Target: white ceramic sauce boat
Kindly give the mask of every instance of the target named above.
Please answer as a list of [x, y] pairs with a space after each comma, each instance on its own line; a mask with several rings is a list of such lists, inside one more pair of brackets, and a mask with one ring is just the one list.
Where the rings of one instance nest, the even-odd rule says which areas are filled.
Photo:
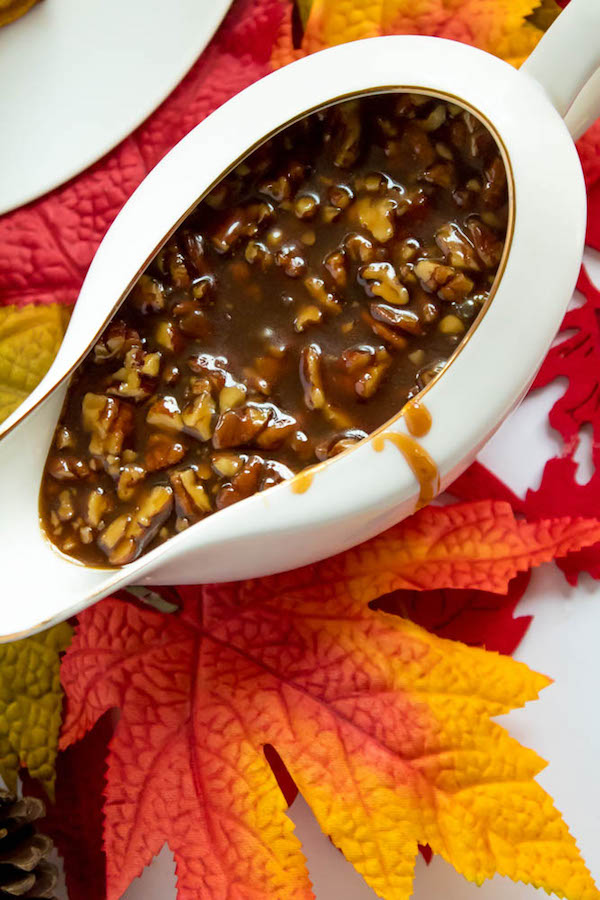
[[[234, 97], [188, 134], [144, 180], [112, 224], [90, 267], [60, 352], [45, 379], [0, 429], [0, 570], [3, 582], [0, 641], [24, 636], [69, 616], [125, 584], [204, 583], [260, 576], [291, 568], [334, 554], [366, 539], [414, 512], [420, 488], [407, 462], [390, 441], [378, 453], [371, 438], [332, 461], [316, 468], [310, 489], [300, 492], [291, 480], [206, 518], [120, 570], [87, 568], [56, 551], [40, 530], [38, 511], [39, 481], [70, 376], [150, 259], [201, 197], [253, 148], [282, 127], [309, 112], [342, 99], [377, 91], [430, 92], [469, 108], [488, 125], [500, 145], [509, 177], [511, 214], [504, 260], [492, 303], [441, 376], [428, 387], [424, 400], [434, 423], [420, 443], [437, 464], [441, 491], [470, 464], [481, 447], [525, 393], [557, 330], [575, 285], [583, 250], [586, 204], [581, 168], [564, 116], [571, 110], [572, 132], [580, 132], [593, 120], [600, 91], [598, 78], [573, 102], [600, 64], [600, 4], [595, 0], [573, 0], [520, 71], [473, 47], [429, 37], [397, 36], [375, 38], [328, 49], [278, 70]], [[406, 435], [406, 423], [400, 414], [385, 426], [386, 431]]]

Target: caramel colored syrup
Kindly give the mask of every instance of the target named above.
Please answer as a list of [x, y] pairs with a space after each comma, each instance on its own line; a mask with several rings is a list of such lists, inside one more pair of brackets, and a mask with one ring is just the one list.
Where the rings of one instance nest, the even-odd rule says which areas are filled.
[[297, 474], [291, 482], [291, 491], [297, 494], [303, 494], [308, 490], [312, 483], [314, 474], [311, 468], [309, 468]]
[[428, 433], [431, 427], [432, 421], [431, 415], [428, 409], [416, 399], [408, 402], [401, 411], [408, 430], [413, 437], [423, 437]]
[[407, 435], [388, 431], [375, 435], [372, 439], [373, 450], [380, 453], [384, 448], [386, 440], [395, 445], [403, 456], [417, 479], [420, 489], [416, 510], [429, 504], [433, 499], [439, 487], [439, 475], [436, 463], [415, 438], [422, 437], [427, 434], [431, 426], [431, 415], [424, 405], [415, 401], [411, 401], [404, 407], [403, 414], [407, 427], [411, 434]]

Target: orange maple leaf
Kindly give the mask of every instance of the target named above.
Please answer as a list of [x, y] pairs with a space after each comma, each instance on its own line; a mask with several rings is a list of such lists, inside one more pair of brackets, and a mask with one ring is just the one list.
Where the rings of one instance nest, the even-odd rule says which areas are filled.
[[[272, 64], [277, 67], [325, 47], [363, 38], [396, 33], [432, 35], [468, 43], [501, 57], [515, 65], [520, 65], [533, 49], [543, 34], [543, 26], [549, 24], [559, 11], [558, 5], [552, 0], [493, 0], [421, 0], [313, 0], [300, 46], [294, 46], [291, 8], [281, 27], [280, 33], [272, 54]], [[546, 15], [540, 16], [540, 6]]]
[[498, 872], [575, 900], [600, 898], [564, 822], [534, 778], [545, 763], [533, 752], [522, 747], [490, 719], [535, 698], [549, 680], [509, 658], [440, 639], [408, 621], [371, 610], [366, 603], [381, 592], [407, 585], [502, 586], [513, 571], [598, 539], [600, 523], [589, 521], [516, 522], [507, 504], [477, 503], [425, 510], [375, 540], [319, 565], [253, 582], [178, 589], [183, 606], [176, 614], [166, 614], [113, 597], [84, 612], [61, 669], [68, 705], [61, 746], [78, 741], [108, 708], [122, 710], [110, 747], [105, 806], [108, 900], [116, 900], [167, 841], [175, 856], [180, 900], [239, 898], [246, 900], [299, 900], [313, 896], [301, 850], [264, 752], [265, 744], [274, 745], [323, 828], [376, 892], [387, 900], [409, 898], [418, 843], [427, 843], [468, 878], [478, 883]]

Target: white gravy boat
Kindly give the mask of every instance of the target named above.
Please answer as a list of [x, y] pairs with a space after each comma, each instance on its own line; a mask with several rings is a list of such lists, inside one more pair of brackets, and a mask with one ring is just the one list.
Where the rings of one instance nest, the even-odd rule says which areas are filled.
[[393, 435], [408, 435], [407, 418], [400, 413], [380, 431], [341, 456], [291, 480], [206, 518], [118, 571], [85, 567], [56, 550], [39, 528], [38, 497], [42, 471], [71, 372], [83, 358], [149, 261], [200, 198], [254, 147], [292, 121], [343, 98], [389, 90], [433, 93], [469, 108], [487, 124], [502, 149], [509, 180], [511, 214], [505, 251], [492, 302], [439, 378], [421, 396], [433, 423], [419, 442], [438, 467], [436, 490], [442, 490], [464, 469], [527, 390], [555, 334], [574, 289], [584, 244], [586, 203], [582, 173], [573, 140], [600, 112], [600, 77], [592, 78], [600, 63], [600, 3], [595, 0], [573, 0], [520, 71], [471, 46], [429, 37], [395, 36], [370, 39], [328, 49], [279, 70], [235, 96], [189, 133], [149, 174], [114, 221], [92, 262], [59, 354], [45, 378], [18, 410], [0, 426], [0, 569], [4, 584], [0, 624], [0, 641], [24, 636], [66, 618], [123, 585], [213, 582], [254, 577], [289, 569], [335, 554], [370, 537], [415, 511], [421, 489], [408, 461], [395, 444]]

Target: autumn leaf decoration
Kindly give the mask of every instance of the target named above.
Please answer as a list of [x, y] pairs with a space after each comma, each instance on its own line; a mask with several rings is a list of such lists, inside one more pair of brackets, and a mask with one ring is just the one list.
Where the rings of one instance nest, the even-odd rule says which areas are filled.
[[0, 423], [12, 413], [36, 386], [49, 368], [59, 347], [68, 323], [69, 313], [68, 308], [55, 304], [43, 306], [29, 306], [22, 308], [10, 306], [0, 308]]
[[498, 0], [494, 3], [484, 0], [464, 0], [457, 2], [430, 0], [426, 3], [417, 3], [412, 0], [307, 0], [294, 0], [304, 27], [300, 40], [294, 27], [293, 5], [288, 4], [288, 15], [282, 24], [272, 57], [273, 65], [279, 66], [325, 47], [363, 38], [396, 33], [433, 35], [471, 44], [505, 59], [515, 65], [520, 65], [534, 48], [547, 28], [561, 11], [559, 5], [553, 0]]
[[549, 680], [507, 657], [441, 639], [405, 619], [369, 609], [369, 602], [396, 588], [459, 586], [504, 591], [515, 572], [598, 539], [600, 524], [588, 520], [516, 521], [507, 504], [485, 502], [427, 509], [357, 549], [295, 572], [240, 584], [177, 588], [182, 608], [175, 614], [162, 613], [121, 596], [106, 600], [83, 613], [61, 671], [68, 704], [61, 746], [80, 740], [106, 710], [117, 707], [121, 714], [109, 749], [105, 810], [108, 900], [116, 900], [166, 841], [176, 856], [179, 900], [236, 896], [298, 900], [312, 895], [302, 853], [263, 748], [273, 744], [325, 831], [381, 897], [391, 900], [410, 897], [417, 843], [427, 843], [469, 879], [479, 883], [497, 871], [575, 900], [600, 897], [558, 812], [534, 778], [545, 764], [490, 719], [535, 698]]
[[0, 645], [0, 775], [11, 792], [16, 790], [19, 768], [23, 766], [27, 768], [31, 777], [37, 779], [50, 797], [54, 797], [55, 765], [62, 710], [62, 693], [59, 674], [60, 654], [68, 645], [72, 635], [71, 625], [61, 623], [38, 635], [17, 642]]

